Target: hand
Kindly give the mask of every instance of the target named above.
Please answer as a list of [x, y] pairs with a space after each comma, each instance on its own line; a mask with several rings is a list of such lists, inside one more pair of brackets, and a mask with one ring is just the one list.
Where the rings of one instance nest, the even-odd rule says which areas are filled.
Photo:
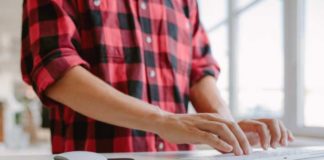
[[237, 123], [227, 120], [216, 114], [200, 113], [202, 114], [194, 114], [190, 115], [186, 114], [169, 114], [165, 115], [157, 129], [156, 133], [164, 139], [172, 143], [181, 144], [185, 143], [194, 144], [207, 144], [216, 149], [222, 152], [234, 152], [235, 156], [236, 155], [250, 154], [250, 146], [248, 140], [241, 129]]
[[293, 142], [294, 138], [293, 134], [288, 130], [287, 129], [281, 121], [276, 119], [257, 119], [255, 120], [243, 120], [239, 122], [238, 123], [238, 124], [245, 133], [248, 138], [250, 145], [254, 145], [261, 144], [262, 147], [266, 150], [271, 146], [272, 148], [276, 148], [279, 146], [287, 146], [289, 142]]

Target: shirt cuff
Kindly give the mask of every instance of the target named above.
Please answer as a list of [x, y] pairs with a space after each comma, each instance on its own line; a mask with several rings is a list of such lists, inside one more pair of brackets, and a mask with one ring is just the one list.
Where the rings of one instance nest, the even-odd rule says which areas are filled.
[[218, 66], [216, 65], [211, 65], [209, 66], [197, 68], [193, 68], [191, 72], [190, 79], [190, 87], [191, 87], [195, 84], [200, 80], [206, 76], [211, 76], [215, 78], [217, 80], [219, 76], [220, 72], [220, 70]]
[[[55, 56], [55, 54], [52, 54], [51, 57], [46, 57], [46, 59], [50, 59], [50, 62], [46, 63], [46, 65], [42, 64], [45, 62], [40, 62], [43, 63], [37, 66], [32, 74], [33, 84], [32, 84], [36, 93], [39, 97], [43, 104], [46, 106], [49, 104], [53, 103], [53, 100], [46, 96], [45, 93], [46, 89], [53, 84], [63, 76], [70, 69], [76, 66], [82, 66], [87, 69], [89, 69], [89, 64], [80, 57], [76, 52], [76, 51], [68, 49], [63, 49], [58, 52], [61, 52], [61, 56]], [[62, 51], [65, 50], [64, 52]]]

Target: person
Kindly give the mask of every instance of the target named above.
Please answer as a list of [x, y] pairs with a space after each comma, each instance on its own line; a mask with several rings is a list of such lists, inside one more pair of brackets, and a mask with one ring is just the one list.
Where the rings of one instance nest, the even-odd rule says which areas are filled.
[[[193, 144], [206, 144], [224, 153], [232, 152], [236, 155], [250, 154], [252, 145], [259, 144], [265, 149], [271, 147], [286, 146], [288, 142], [293, 140], [293, 136], [278, 119], [250, 119], [235, 121], [220, 95], [216, 82], [220, 72], [218, 64], [212, 57], [206, 33], [199, 21], [197, 2], [193, 0], [120, 0], [23, 0], [22, 48], [21, 68], [24, 81], [33, 86], [42, 103], [50, 109], [52, 153], [58, 153], [77, 150], [100, 152], [176, 151], [193, 149]], [[196, 114], [187, 114], [188, 104], [190, 100], [197, 112]]]

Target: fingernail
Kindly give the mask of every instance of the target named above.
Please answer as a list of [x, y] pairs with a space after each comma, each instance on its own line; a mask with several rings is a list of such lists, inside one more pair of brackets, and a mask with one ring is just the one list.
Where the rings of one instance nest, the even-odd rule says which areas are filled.
[[240, 155], [238, 156], [243, 155], [243, 153], [242, 149], [238, 149], [237, 154]]
[[288, 144], [288, 142], [286, 138], [284, 141], [284, 146], [287, 146]]
[[229, 145], [227, 147], [227, 151], [230, 152], [234, 151], [233, 150], [233, 147]]
[[272, 144], [271, 142], [271, 147], [275, 149], [276, 147], [276, 143], [274, 141]]
[[244, 150], [244, 154], [246, 155], [250, 154], [250, 150], [248, 148]]

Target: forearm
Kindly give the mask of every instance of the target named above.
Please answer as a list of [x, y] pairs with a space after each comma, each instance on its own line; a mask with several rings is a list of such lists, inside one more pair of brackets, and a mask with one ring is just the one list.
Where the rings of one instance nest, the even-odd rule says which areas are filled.
[[119, 126], [136, 129], [153, 132], [155, 132], [156, 124], [153, 123], [161, 118], [159, 110], [154, 106], [120, 92], [93, 75], [82, 67], [78, 66], [68, 71], [60, 80], [46, 90], [47, 96], [55, 100], [88, 117], [107, 123]]
[[202, 113], [217, 113], [231, 120], [233, 120], [233, 118], [230, 111], [228, 107], [221, 96], [215, 80], [214, 78], [210, 76], [206, 76], [193, 86], [191, 87], [190, 92], [190, 99], [197, 112]]
[[[231, 142], [237, 141], [233, 133], [228, 129], [222, 130], [217, 128], [223, 128], [231, 124], [221, 118], [214, 116], [210, 116], [202, 114], [191, 115], [181, 114], [174, 114], [160, 111], [154, 106], [120, 92], [110, 86], [81, 67], [77, 66], [68, 71], [63, 77], [50, 87], [46, 91], [47, 96], [59, 102], [64, 104], [77, 112], [93, 119], [118, 126], [152, 132], [157, 134], [164, 139], [172, 143], [180, 144], [189, 143], [201, 143], [209, 145], [224, 152], [229, 152], [233, 151], [238, 156], [241, 152], [239, 143], [234, 144], [224, 141], [230, 139]], [[214, 135], [220, 135], [225, 138], [222, 139]], [[210, 128], [206, 126], [215, 126]], [[238, 131], [236, 135], [240, 135]], [[247, 140], [244, 144], [248, 144]], [[232, 135], [227, 138], [228, 135]]]

